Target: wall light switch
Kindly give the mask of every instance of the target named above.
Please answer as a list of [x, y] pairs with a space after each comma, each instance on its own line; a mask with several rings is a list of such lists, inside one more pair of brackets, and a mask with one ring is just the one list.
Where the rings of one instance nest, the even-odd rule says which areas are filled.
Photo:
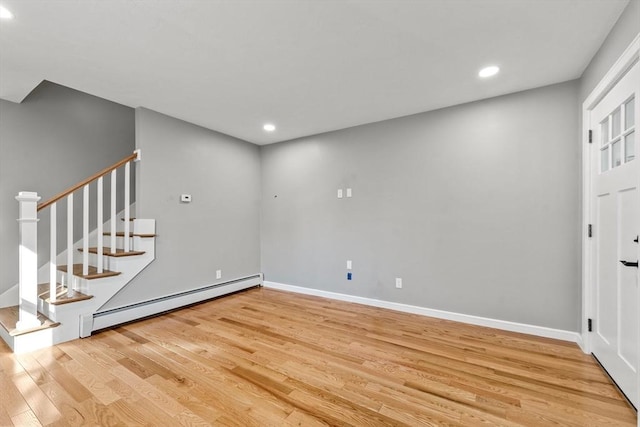
[[402, 278], [396, 278], [395, 280], [395, 284], [396, 288], [400, 289], [401, 287], [402, 289]]
[[216, 279], [221, 279], [222, 275], [222, 271], [220, 270], [216, 270]]
[[350, 270], [352, 269], [352, 262], [351, 260], [347, 260], [347, 269]]
[[190, 203], [191, 201], [191, 195], [189, 194], [181, 194], [180, 199], [182, 203]]
[[339, 198], [343, 198], [343, 191], [342, 189], [338, 189], [337, 192], [337, 197]]
[[347, 188], [346, 191], [346, 196], [347, 198], [351, 198], [352, 196], [352, 190], [351, 188]]

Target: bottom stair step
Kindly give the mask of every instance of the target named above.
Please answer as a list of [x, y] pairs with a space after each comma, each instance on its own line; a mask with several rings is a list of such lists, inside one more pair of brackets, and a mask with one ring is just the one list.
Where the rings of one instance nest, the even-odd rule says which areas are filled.
[[[82, 275], [83, 269], [83, 264], [74, 264], [72, 274], [76, 276], [91, 280], [91, 279], [95, 279], [114, 276], [121, 274], [120, 272], [112, 271], [104, 269], [102, 273], [97, 273], [97, 268], [93, 266], [89, 266], [87, 275]], [[58, 266], [58, 270], [63, 272], [67, 272], [67, 265], [62, 265]]]
[[70, 296], [68, 295], [67, 288], [62, 286], [59, 282], [57, 285], [56, 292], [56, 301], [52, 302], [50, 300], [50, 284], [48, 283], [38, 284], [38, 297], [44, 300], [48, 303], [52, 305], [60, 305], [74, 302], [81, 301], [93, 298], [93, 296], [84, 294], [76, 291], [72, 291]]
[[16, 330], [16, 324], [19, 319], [19, 306], [8, 307], [0, 308], [0, 325], [6, 329], [11, 336], [16, 336], [45, 329], [53, 328], [59, 326], [60, 322], [54, 322], [49, 319], [40, 313], [38, 313], [38, 319], [42, 322], [41, 326], [34, 328], [23, 330]]

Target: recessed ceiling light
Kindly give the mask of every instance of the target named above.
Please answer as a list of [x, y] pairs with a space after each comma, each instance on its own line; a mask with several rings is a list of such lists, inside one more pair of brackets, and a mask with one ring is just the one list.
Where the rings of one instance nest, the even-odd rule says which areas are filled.
[[7, 19], [5, 20], [13, 19], [14, 17], [14, 15], [7, 9], [5, 7], [0, 5], [0, 19]]
[[496, 66], [489, 66], [484, 68], [479, 71], [478, 75], [483, 78], [490, 77], [496, 75], [500, 70], [500, 68]]
[[263, 129], [268, 132], [272, 132], [275, 131], [276, 128], [275, 125], [268, 123], [263, 126]]

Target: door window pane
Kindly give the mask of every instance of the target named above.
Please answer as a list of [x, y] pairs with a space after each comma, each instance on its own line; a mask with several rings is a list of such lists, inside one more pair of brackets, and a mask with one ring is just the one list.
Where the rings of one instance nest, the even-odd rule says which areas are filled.
[[630, 132], [625, 138], [625, 163], [634, 160], [635, 156], [635, 142], [634, 140], [635, 136], [635, 132]]
[[625, 129], [629, 129], [630, 128], [634, 125], [635, 115], [635, 98], [630, 99], [625, 105]]
[[612, 114], [611, 118], [612, 124], [611, 122], [612, 132], [612, 137], [615, 137], [619, 135], [621, 131], [621, 112], [619, 106]]
[[601, 145], [604, 145], [609, 139], [609, 122], [607, 117], [601, 124]]
[[613, 166], [611, 167], [616, 167], [621, 165], [622, 161], [621, 150], [621, 144], [622, 146], [621, 140], [616, 140], [612, 145], [612, 160]]
[[601, 151], [601, 172], [606, 172], [609, 168], [609, 147], [607, 147], [607, 148]]

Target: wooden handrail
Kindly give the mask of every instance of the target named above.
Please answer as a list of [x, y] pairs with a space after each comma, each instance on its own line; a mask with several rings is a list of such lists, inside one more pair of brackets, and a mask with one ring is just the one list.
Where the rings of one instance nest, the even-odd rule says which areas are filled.
[[125, 164], [136, 159], [138, 155], [137, 151], [125, 158], [76, 184], [64, 191], [49, 199], [42, 203], [38, 204], [37, 211], [39, 211], [58, 201], [79, 189], [103, 176], [115, 169], [116, 169]]

